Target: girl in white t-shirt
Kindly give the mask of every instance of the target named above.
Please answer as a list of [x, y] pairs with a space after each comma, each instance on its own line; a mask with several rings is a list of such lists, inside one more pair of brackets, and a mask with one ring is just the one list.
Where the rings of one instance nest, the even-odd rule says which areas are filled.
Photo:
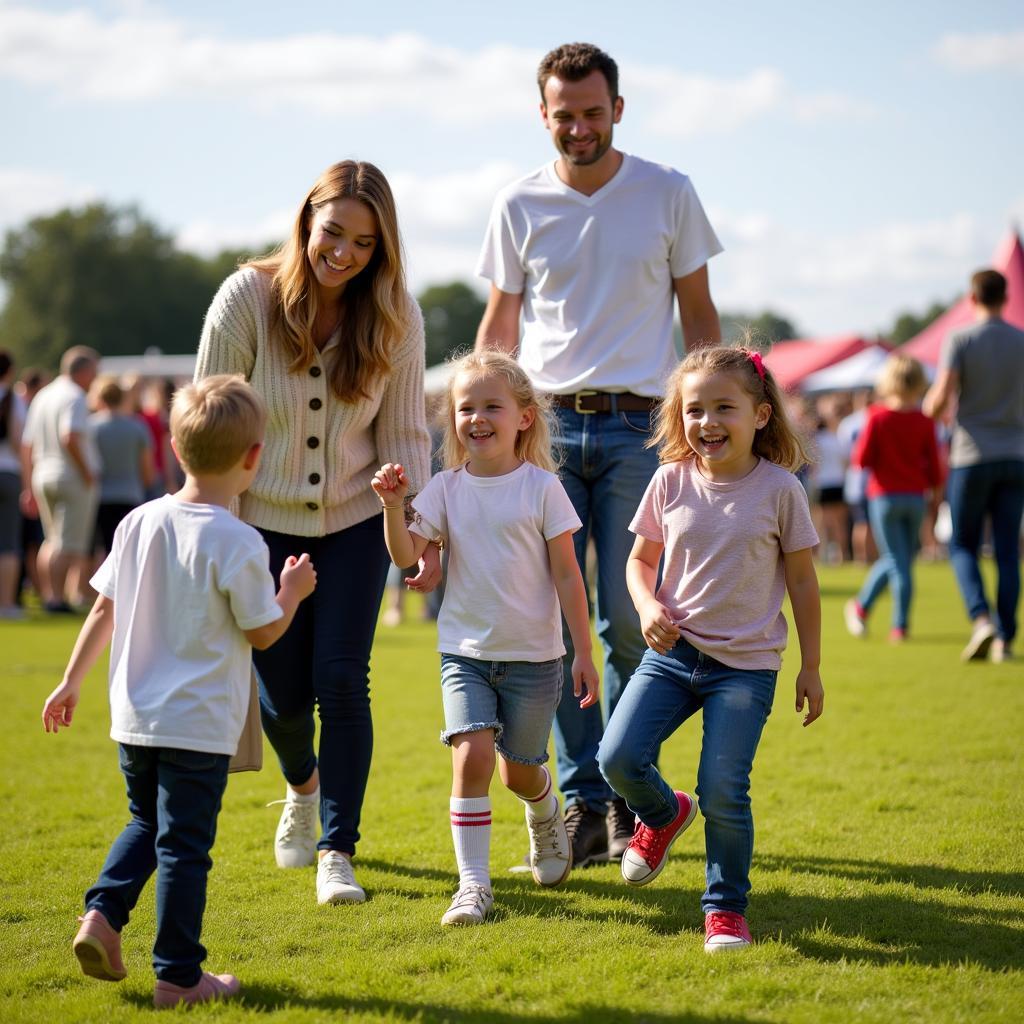
[[582, 525], [554, 470], [546, 406], [519, 365], [505, 354], [489, 351], [467, 355], [455, 364], [449, 385], [443, 455], [447, 469], [435, 476], [412, 503], [408, 525], [404, 513], [408, 482], [402, 465], [386, 464], [377, 472], [372, 485], [384, 508], [386, 542], [394, 563], [402, 567], [414, 564], [429, 542], [440, 541], [449, 551], [447, 584], [438, 620], [445, 727], [440, 740], [452, 747], [453, 775], [450, 815], [460, 882], [442, 925], [482, 924], [493, 908], [489, 866], [491, 807], [488, 791], [497, 758], [501, 780], [525, 805], [532, 873], [538, 885], [558, 886], [571, 869], [571, 849], [546, 762], [549, 733], [562, 689], [564, 648], [559, 607], [568, 625], [575, 652], [572, 670], [575, 692], [584, 708], [599, 701], [599, 679], [592, 660], [587, 599], [571, 536]]
[[755, 751], [771, 706], [787, 630], [780, 606], [788, 589], [803, 662], [796, 681], [796, 707], [807, 726], [822, 714], [824, 693], [820, 677], [820, 599], [811, 551], [817, 541], [803, 488], [791, 471], [806, 461], [803, 445], [788, 422], [782, 395], [758, 353], [720, 346], [690, 353], [670, 379], [651, 443], [657, 445], [661, 463], [629, 528], [637, 535], [627, 566], [627, 582], [648, 648], [609, 721], [599, 751], [599, 765], [607, 780], [637, 816], [635, 832], [620, 864], [624, 879], [635, 886], [649, 883], [663, 870], [670, 846], [694, 819], [698, 805], [687, 793], [670, 788], [652, 760], [660, 745], [690, 716], [702, 711], [703, 737], [696, 790], [705, 823], [707, 887], [703, 899], [707, 953], [742, 948], [752, 941], [745, 918], [753, 840], [748, 783]]

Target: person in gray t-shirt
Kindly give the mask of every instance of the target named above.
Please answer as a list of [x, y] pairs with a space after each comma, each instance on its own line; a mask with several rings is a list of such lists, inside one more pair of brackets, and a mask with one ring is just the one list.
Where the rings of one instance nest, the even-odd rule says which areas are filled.
[[[965, 660], [983, 660], [990, 652], [994, 662], [1008, 660], [1017, 628], [1017, 610], [1020, 593], [1020, 534], [1024, 503], [1024, 332], [1002, 320], [1007, 288], [1005, 276], [989, 268], [972, 275], [971, 299], [976, 311], [976, 323], [951, 335], [943, 350], [938, 375], [924, 402], [924, 411], [935, 418], [941, 415], [955, 398], [956, 406], [947, 492], [952, 521], [950, 555], [961, 593], [973, 624], [971, 637], [961, 656]], [[977, 561], [986, 517], [991, 520], [992, 540], [998, 573], [995, 618], [991, 616]]]
[[144, 502], [146, 490], [154, 479], [154, 462], [150, 432], [143, 421], [124, 412], [124, 391], [116, 381], [110, 380], [103, 383], [95, 394], [101, 410], [91, 417], [90, 423], [101, 460], [100, 492], [95, 543], [102, 546], [108, 554], [112, 549], [113, 535], [118, 524], [128, 512]]

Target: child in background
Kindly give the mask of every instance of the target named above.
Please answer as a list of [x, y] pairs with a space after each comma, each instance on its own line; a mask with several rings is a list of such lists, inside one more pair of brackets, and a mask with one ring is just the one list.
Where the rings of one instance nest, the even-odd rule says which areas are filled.
[[235, 752], [249, 703], [251, 647], [266, 648], [283, 634], [301, 601], [314, 590], [316, 576], [307, 555], [288, 560], [275, 596], [268, 551], [258, 532], [229, 513], [228, 504], [249, 486], [258, 467], [266, 418], [264, 402], [240, 377], [220, 375], [178, 391], [170, 418], [175, 449], [187, 474], [183, 489], [131, 511], [116, 530], [113, 549], [91, 582], [99, 594], [81, 630], [61, 685], [47, 699], [41, 716], [47, 732], [70, 726], [85, 676], [113, 636], [110, 664], [111, 737], [120, 744], [120, 768], [126, 779], [131, 820], [113, 844], [95, 885], [86, 893], [84, 918], [72, 946], [86, 975], [115, 982], [127, 974], [121, 955], [121, 934], [148, 878], [157, 871], [154, 1005], [161, 1007], [226, 998], [240, 991], [237, 977], [202, 972], [206, 951], [200, 941], [210, 855], [231, 755]]
[[[651, 755], [690, 715], [703, 712], [703, 740], [696, 787], [706, 837], [705, 950], [710, 953], [747, 947], [752, 941], [745, 917], [753, 839], [748, 783], [754, 755], [771, 706], [788, 629], [780, 608], [788, 590], [803, 660], [796, 682], [796, 710], [806, 707], [805, 727], [822, 715], [824, 694], [820, 676], [820, 601], [812, 554], [817, 539], [804, 491], [792, 471], [807, 458], [788, 420], [782, 395], [758, 353], [720, 347], [701, 349], [687, 356], [671, 377], [650, 444], [657, 445], [661, 463], [629, 528], [637, 535], [627, 566], [627, 580], [648, 648], [607, 725], [598, 760], [607, 781], [637, 816], [636, 830], [620, 864], [624, 879], [632, 885], [647, 885], [663, 870], [672, 843], [691, 824], [697, 809], [692, 797], [667, 785]], [[664, 555], [663, 577], [657, 586], [659, 566]]]
[[384, 507], [386, 542], [395, 565], [414, 565], [429, 542], [442, 540], [449, 557], [447, 585], [438, 620], [445, 727], [440, 739], [452, 748], [453, 780], [449, 814], [461, 881], [441, 925], [480, 925], [494, 908], [489, 867], [491, 804], [488, 792], [497, 757], [502, 782], [523, 801], [530, 840], [530, 865], [536, 883], [553, 887], [566, 879], [571, 867], [571, 849], [546, 762], [548, 739], [562, 687], [563, 644], [560, 605], [576, 651], [571, 673], [581, 708], [593, 705], [599, 698], [599, 680], [592, 660], [587, 600], [571, 537], [581, 524], [554, 470], [546, 411], [527, 376], [512, 358], [496, 352], [481, 352], [459, 360], [451, 377], [443, 448], [446, 466], [414, 499], [412, 523], [406, 525], [403, 502], [409, 487], [401, 465], [383, 465], [372, 484]]
[[921, 528], [926, 510], [929, 491], [937, 489], [943, 481], [934, 423], [918, 408], [928, 385], [921, 363], [910, 357], [897, 354], [888, 357], [875, 388], [881, 402], [870, 407], [865, 425], [852, 453], [854, 463], [869, 471], [867, 490], [869, 517], [880, 556], [870, 570], [856, 599], [847, 602], [843, 612], [849, 633], [858, 637], [866, 635], [868, 613], [888, 584], [892, 592], [891, 642], [899, 644], [906, 640], [912, 596], [912, 564], [919, 548]]

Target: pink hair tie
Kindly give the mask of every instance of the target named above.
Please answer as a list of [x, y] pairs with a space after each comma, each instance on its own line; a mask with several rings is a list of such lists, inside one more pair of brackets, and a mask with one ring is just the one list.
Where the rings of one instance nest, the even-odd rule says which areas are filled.
[[762, 383], [765, 381], [765, 368], [761, 354], [758, 351], [748, 350], [747, 355], [754, 366]]

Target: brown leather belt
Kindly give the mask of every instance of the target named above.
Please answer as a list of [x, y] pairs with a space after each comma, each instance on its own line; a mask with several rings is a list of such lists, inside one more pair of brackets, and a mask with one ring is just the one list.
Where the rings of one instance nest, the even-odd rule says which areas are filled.
[[653, 412], [661, 402], [661, 398], [651, 398], [627, 392], [616, 393], [588, 390], [584, 390], [573, 394], [554, 394], [550, 396], [553, 405], [559, 408], [570, 409], [581, 414], [631, 412]]

